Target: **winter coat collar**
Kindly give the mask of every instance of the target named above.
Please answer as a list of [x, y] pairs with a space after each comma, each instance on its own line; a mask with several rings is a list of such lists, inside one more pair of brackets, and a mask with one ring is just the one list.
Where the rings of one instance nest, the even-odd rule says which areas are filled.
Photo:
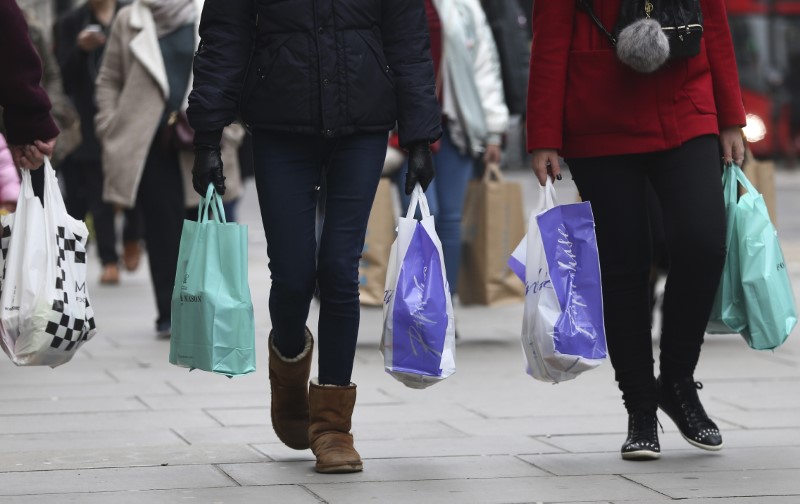
[[131, 6], [130, 27], [140, 31], [130, 41], [129, 46], [133, 55], [145, 68], [159, 86], [165, 99], [169, 96], [169, 85], [164, 62], [159, 44], [154, 20], [150, 10], [139, 0], [135, 0]]

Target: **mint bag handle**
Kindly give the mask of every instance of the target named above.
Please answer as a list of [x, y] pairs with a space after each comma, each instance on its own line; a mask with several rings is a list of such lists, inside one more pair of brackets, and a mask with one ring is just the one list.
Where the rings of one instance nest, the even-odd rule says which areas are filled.
[[209, 209], [213, 209], [211, 221], [226, 224], [227, 222], [225, 212], [220, 197], [217, 193], [213, 184], [209, 183], [205, 198], [201, 197], [198, 209], [199, 223], [209, 223]]

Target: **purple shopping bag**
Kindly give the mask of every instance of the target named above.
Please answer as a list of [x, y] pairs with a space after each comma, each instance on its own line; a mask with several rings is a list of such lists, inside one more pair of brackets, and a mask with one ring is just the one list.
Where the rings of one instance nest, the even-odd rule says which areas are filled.
[[575, 204], [558, 205], [538, 215], [537, 219], [551, 280], [561, 311], [555, 324], [553, 338], [556, 351], [562, 354], [579, 356], [589, 359], [602, 359], [606, 357], [606, 346], [603, 317], [603, 308], [599, 258], [590, 203], [584, 202]]

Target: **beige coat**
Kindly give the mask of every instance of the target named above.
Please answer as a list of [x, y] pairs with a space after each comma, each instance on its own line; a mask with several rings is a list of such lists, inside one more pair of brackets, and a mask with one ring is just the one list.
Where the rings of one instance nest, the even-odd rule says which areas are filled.
[[[95, 128], [102, 147], [104, 182], [103, 200], [124, 207], [133, 208], [150, 146], [156, 135], [169, 93], [169, 85], [152, 14], [140, 1], [136, 0], [133, 4], [120, 10], [115, 20], [96, 82], [96, 96], [98, 112], [95, 118]], [[239, 193], [238, 162], [236, 167], [226, 164], [226, 175], [231, 184], [231, 197]], [[191, 172], [193, 156], [190, 152], [180, 155], [181, 168], [184, 175]], [[226, 141], [226, 150], [237, 147], [241, 142], [240, 136], [236, 144]], [[190, 183], [183, 192], [188, 195], [192, 190]]]

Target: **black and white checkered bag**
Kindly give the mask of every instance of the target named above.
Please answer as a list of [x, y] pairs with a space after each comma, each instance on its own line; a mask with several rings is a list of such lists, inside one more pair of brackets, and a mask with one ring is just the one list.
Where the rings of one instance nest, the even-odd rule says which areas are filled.
[[23, 170], [22, 186], [16, 212], [1, 218], [0, 250], [2, 254], [2, 274], [0, 278], [0, 344], [16, 365], [46, 365], [54, 367], [69, 361], [81, 345], [95, 335], [96, 329], [93, 311], [86, 288], [86, 245], [88, 231], [84, 223], [71, 218], [66, 211], [53, 170], [47, 161], [45, 169], [44, 209], [32, 191], [29, 172]]

